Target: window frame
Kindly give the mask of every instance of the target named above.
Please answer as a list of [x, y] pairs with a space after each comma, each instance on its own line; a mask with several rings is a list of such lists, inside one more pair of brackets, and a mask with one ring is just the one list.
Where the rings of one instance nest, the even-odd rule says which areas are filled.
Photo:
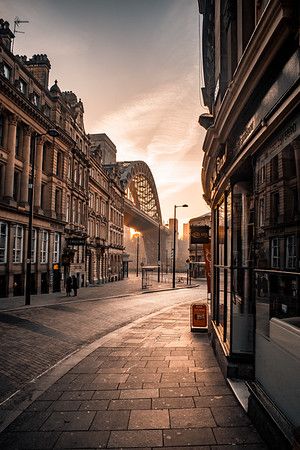
[[[7, 250], [8, 238], [8, 225], [6, 222], [2, 221], [0, 221], [0, 264], [6, 264], [7, 262]], [[1, 243], [3, 236], [4, 238], [4, 247], [1, 247]], [[5, 229], [5, 234], [2, 232], [3, 226]], [[3, 260], [1, 257], [1, 253], [3, 250]]]
[[49, 231], [45, 230], [41, 230], [41, 240], [40, 259], [40, 263], [43, 264], [47, 264], [49, 259], [48, 257], [49, 249]]
[[24, 232], [24, 227], [21, 225], [15, 224], [13, 227], [13, 264], [21, 264], [23, 261], [23, 252]]

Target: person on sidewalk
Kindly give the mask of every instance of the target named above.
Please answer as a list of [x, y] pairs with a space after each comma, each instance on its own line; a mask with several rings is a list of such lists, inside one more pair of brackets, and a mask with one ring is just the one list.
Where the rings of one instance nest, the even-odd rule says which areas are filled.
[[72, 284], [73, 282], [71, 276], [68, 276], [66, 280], [66, 293], [67, 297], [69, 297], [71, 293], [72, 288]]
[[74, 292], [73, 296], [77, 296], [78, 282], [76, 277], [75, 276], [74, 274], [72, 277], [72, 287]]

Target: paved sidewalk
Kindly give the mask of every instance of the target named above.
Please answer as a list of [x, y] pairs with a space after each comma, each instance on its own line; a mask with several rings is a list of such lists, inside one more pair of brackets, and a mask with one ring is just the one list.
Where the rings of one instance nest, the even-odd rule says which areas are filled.
[[[185, 448], [213, 450], [230, 448], [255, 450], [267, 448], [251, 424], [246, 414], [236, 401], [221, 373], [207, 338], [207, 334], [191, 334], [189, 326], [189, 304], [185, 303], [153, 314], [109, 334], [74, 355], [50, 373], [33, 384], [32, 391], [23, 396], [25, 403], [17, 405], [16, 399], [6, 403], [2, 409], [3, 419], [9, 421], [11, 413], [16, 419], [0, 434], [0, 449], [58, 449], [135, 448], [146, 449], [167, 447], [179, 450]], [[17, 417], [24, 405], [28, 408]]]
[[[142, 289], [142, 280], [141, 276], [138, 277], [134, 274], [129, 274], [129, 277], [119, 281], [98, 285], [90, 286], [78, 289], [78, 295], [75, 300], [83, 300], [100, 299], [108, 297], [114, 297], [142, 293], [172, 289], [172, 274], [164, 275], [161, 282], [159, 284], [154, 278], [147, 289]], [[31, 306], [24, 306], [25, 296], [6, 298], [0, 298], [0, 311], [10, 310], [23, 307], [26, 308], [33, 306], [40, 306], [74, 301], [74, 297], [67, 297], [65, 292], [54, 293], [35, 295], [31, 296]], [[187, 288], [186, 275], [178, 273], [176, 276], [176, 288]], [[199, 281], [191, 279], [191, 287], [199, 284]], [[200, 282], [200, 284], [205, 284], [206, 282], [203, 278]]]

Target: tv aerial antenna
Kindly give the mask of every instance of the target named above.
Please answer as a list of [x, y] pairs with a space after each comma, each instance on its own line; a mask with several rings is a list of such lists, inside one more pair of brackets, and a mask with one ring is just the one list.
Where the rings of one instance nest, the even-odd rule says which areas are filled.
[[[27, 20], [23, 20], [16, 16], [14, 20], [14, 30], [13, 32], [15, 36], [17, 34], [15, 33], [24, 34], [26, 33], [23, 31], [18, 30], [17, 28], [21, 26], [20, 25], [25, 23], [29, 23], [29, 21]], [[12, 47], [12, 52], [13, 52], [15, 37], [13, 38]]]

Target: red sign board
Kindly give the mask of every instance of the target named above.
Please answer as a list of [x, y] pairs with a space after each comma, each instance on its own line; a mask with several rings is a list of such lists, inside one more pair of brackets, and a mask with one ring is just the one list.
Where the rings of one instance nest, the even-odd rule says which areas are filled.
[[208, 328], [208, 315], [207, 304], [192, 304], [191, 307], [191, 330], [198, 329], [207, 330]]

